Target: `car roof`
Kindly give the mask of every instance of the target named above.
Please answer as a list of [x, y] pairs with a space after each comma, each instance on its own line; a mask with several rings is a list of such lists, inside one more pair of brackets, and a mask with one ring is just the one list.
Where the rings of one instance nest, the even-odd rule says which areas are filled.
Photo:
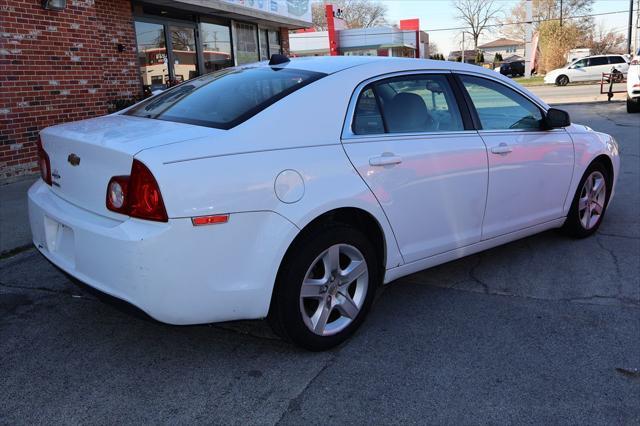
[[[472, 70], [476, 71], [483, 68], [476, 65], [465, 64], [457, 62], [426, 59], [391, 57], [367, 56], [315, 56], [311, 57], [291, 58], [289, 62], [276, 65], [273, 67], [284, 68], [289, 68], [330, 74], [354, 67], [361, 67], [366, 68], [366, 65], [374, 66], [384, 64], [394, 68], [400, 68], [405, 67], [409, 70], [419, 69], [432, 70]], [[267, 60], [259, 63], [260, 66], [269, 66]]]

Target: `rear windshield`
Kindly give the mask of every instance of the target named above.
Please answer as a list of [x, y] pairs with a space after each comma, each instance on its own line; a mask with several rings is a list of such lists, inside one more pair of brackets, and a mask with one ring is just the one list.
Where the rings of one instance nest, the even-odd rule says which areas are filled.
[[183, 83], [159, 95], [142, 102], [125, 113], [128, 115], [186, 123], [222, 129], [229, 129], [243, 122], [279, 100], [308, 84], [327, 75], [322, 73], [295, 69], [268, 67], [224, 69]]

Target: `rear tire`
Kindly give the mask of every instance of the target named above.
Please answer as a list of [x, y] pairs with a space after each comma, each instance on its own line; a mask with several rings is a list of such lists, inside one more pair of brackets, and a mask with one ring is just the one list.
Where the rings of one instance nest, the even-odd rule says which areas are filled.
[[596, 232], [600, 226], [605, 215], [610, 196], [612, 178], [609, 174], [607, 169], [601, 162], [597, 161], [589, 166], [582, 178], [578, 186], [568, 215], [562, 229], [567, 235], [577, 238], [584, 238], [589, 236]]
[[557, 77], [556, 81], [556, 85], [559, 86], [565, 86], [569, 83], [569, 79], [568, 76], [564, 75], [561, 75]]
[[628, 113], [636, 113], [640, 112], [640, 98], [634, 99], [628, 96], [627, 95], [626, 104], [626, 109]]
[[373, 245], [361, 231], [340, 223], [327, 223], [316, 228], [296, 240], [286, 254], [277, 277], [268, 317], [268, 321], [276, 334], [308, 350], [317, 351], [326, 350], [338, 345], [351, 336], [362, 323], [370, 308], [377, 289], [382, 280], [381, 263]]

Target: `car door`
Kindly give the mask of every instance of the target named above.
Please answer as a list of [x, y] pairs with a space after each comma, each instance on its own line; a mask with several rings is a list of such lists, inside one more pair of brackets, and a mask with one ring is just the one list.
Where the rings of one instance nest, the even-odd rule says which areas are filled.
[[480, 241], [482, 220], [486, 201], [488, 164], [485, 144], [473, 128], [466, 105], [459, 106], [460, 89], [452, 86], [450, 73], [413, 73], [374, 80], [363, 83], [355, 90], [343, 134], [343, 146], [349, 158], [360, 175], [378, 199], [390, 222], [405, 262], [411, 262]]
[[588, 59], [587, 74], [589, 80], [600, 80], [603, 73], [607, 73], [611, 72], [611, 66], [606, 56], [598, 56], [596, 57], [592, 57]]
[[573, 65], [571, 65], [567, 71], [568, 76], [571, 82], [578, 81], [584, 81], [588, 79], [588, 68], [587, 70], [588, 60], [585, 58], [575, 62]]
[[460, 74], [459, 78], [470, 99], [478, 121], [479, 133], [487, 146], [489, 162], [489, 184], [486, 211], [483, 226], [482, 239], [488, 239], [549, 221], [563, 216], [563, 207], [571, 182], [574, 160], [573, 142], [565, 129], [543, 130], [541, 126], [543, 110], [523, 94], [495, 80], [477, 76]]

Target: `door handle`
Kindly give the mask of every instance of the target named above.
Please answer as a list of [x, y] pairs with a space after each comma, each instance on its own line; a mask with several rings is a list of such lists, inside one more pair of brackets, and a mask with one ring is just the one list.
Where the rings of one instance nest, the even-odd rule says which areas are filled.
[[509, 147], [506, 143], [501, 143], [497, 146], [495, 146], [491, 148], [491, 152], [495, 154], [505, 155], [511, 153], [513, 148]]
[[394, 153], [385, 152], [381, 156], [373, 157], [369, 159], [369, 164], [372, 166], [380, 166], [393, 165], [398, 164], [402, 162], [402, 158], [393, 154]]

